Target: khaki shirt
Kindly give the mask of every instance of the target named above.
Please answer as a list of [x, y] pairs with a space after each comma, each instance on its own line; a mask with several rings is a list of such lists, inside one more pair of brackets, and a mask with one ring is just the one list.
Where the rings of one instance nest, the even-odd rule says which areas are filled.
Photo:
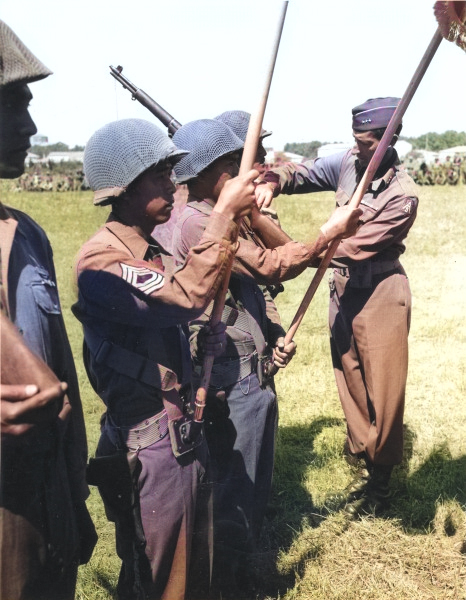
[[[202, 238], [189, 254], [181, 268], [175, 269], [171, 256], [161, 250], [161, 259], [153, 255], [159, 248], [154, 240], [145, 240], [134, 229], [119, 222], [111, 215], [108, 222], [82, 247], [76, 260], [74, 271], [79, 294], [78, 301], [73, 307], [74, 314], [83, 324], [84, 336], [91, 348], [95, 346], [95, 338], [104, 340], [174, 371], [180, 383], [190, 379], [190, 369], [183, 369], [183, 362], [189, 351], [182, 325], [199, 316], [213, 298], [220, 285], [226, 266], [235, 250], [238, 231], [237, 225], [219, 213], [213, 213]], [[114, 369], [87, 350], [84, 357], [91, 383], [108, 408], [116, 422], [120, 424], [132, 424], [162, 410], [162, 399], [160, 391], [139, 380], [136, 372], [132, 378], [126, 375], [132, 364], [125, 364], [123, 369]]]
[[[354, 236], [341, 241], [334, 255], [334, 264], [350, 265], [363, 260], [396, 260], [405, 250], [404, 240], [416, 217], [418, 204], [417, 187], [409, 175], [397, 167], [398, 158], [395, 150], [390, 147], [384, 159], [360, 204], [363, 214], [360, 219], [363, 223]], [[358, 166], [354, 150], [298, 164], [288, 163], [279, 168], [268, 171], [262, 178], [278, 186], [275, 194], [280, 193], [288, 194], [324, 191], [335, 191], [337, 205], [341, 206], [349, 202], [357, 187], [363, 172]]]

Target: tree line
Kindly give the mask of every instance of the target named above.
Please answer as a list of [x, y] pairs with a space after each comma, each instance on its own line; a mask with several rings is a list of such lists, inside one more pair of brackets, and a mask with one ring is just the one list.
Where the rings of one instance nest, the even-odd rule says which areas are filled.
[[58, 142], [53, 144], [46, 144], [44, 145], [40, 144], [33, 145], [30, 150], [30, 152], [37, 155], [41, 158], [47, 157], [51, 152], [78, 151], [83, 151], [85, 146], [81, 146], [75, 145], [72, 149], [66, 144], [62, 142]]
[[[449, 130], [441, 134], [434, 132], [429, 132], [418, 137], [406, 137], [402, 136], [399, 138], [412, 144], [414, 149], [430, 150], [436, 152], [449, 148], [462, 145], [466, 145], [466, 132], [458, 132], [453, 130]], [[312, 159], [317, 157], [317, 152], [319, 147], [328, 143], [315, 140], [310, 142], [292, 143], [286, 143], [284, 147], [284, 151], [298, 154], [307, 158]], [[83, 151], [85, 147], [76, 145], [72, 149], [66, 144], [62, 142], [58, 142], [54, 144], [38, 145], [32, 145], [31, 152], [43, 158], [49, 155], [50, 152], [57, 151]]]
[[[458, 132], [453, 130], [449, 130], [443, 133], [429, 132], [418, 137], [406, 137], [402, 136], [399, 138], [412, 144], [414, 149], [430, 150], [436, 152], [452, 147], [466, 145], [466, 132]], [[319, 147], [330, 142], [310, 141], [312, 142], [292, 143], [287, 143], [284, 147], [284, 151], [298, 154], [307, 158], [312, 159], [317, 157], [317, 152]]]

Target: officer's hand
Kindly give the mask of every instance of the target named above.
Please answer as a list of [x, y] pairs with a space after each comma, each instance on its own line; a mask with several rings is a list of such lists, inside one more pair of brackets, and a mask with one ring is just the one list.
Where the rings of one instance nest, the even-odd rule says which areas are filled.
[[273, 183], [264, 181], [260, 182], [256, 185], [255, 192], [256, 203], [259, 208], [267, 208], [271, 205], [274, 195], [275, 187]]
[[296, 344], [293, 340], [285, 346], [285, 339], [281, 336], [277, 341], [275, 347], [273, 351], [273, 364], [278, 368], [285, 368], [295, 354], [297, 348]]
[[217, 357], [221, 355], [224, 351], [226, 346], [226, 324], [220, 322], [213, 327], [209, 324], [202, 328], [198, 337], [200, 347], [202, 352], [206, 355]]
[[321, 230], [329, 243], [335, 239], [340, 239], [347, 238], [355, 234], [359, 225], [361, 225], [359, 218], [362, 214], [362, 210], [358, 208], [353, 209], [348, 206], [343, 206], [337, 208], [332, 214], [328, 221], [321, 227]]
[[62, 382], [41, 392], [36, 385], [10, 385], [0, 384], [1, 422], [1, 435], [21, 436], [35, 426], [46, 424], [55, 420], [60, 412], [60, 418], [65, 417], [69, 411], [65, 406], [63, 401], [67, 387], [66, 383]]
[[214, 208], [215, 212], [220, 212], [232, 220], [237, 220], [244, 216], [248, 215], [251, 211], [255, 201], [254, 191], [255, 187], [253, 182], [258, 176], [258, 171], [253, 169], [246, 174], [236, 177], [225, 182], [222, 190]]

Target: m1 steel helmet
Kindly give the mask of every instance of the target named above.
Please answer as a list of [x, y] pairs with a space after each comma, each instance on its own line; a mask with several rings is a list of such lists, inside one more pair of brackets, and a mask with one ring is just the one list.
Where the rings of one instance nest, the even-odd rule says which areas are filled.
[[126, 191], [127, 187], [140, 175], [149, 168], [168, 160], [173, 165], [189, 153], [177, 148], [167, 135], [152, 123], [141, 119], [125, 119], [109, 123], [94, 133], [85, 147], [84, 158], [84, 172], [90, 187], [95, 192], [94, 199], [94, 204], [107, 204]]
[[228, 126], [221, 122], [213, 119], [203, 119], [190, 122], [179, 128], [173, 136], [173, 142], [189, 151], [188, 155], [183, 157], [174, 167], [178, 183], [184, 183], [196, 177], [216, 160], [221, 157], [232, 152], [242, 150], [244, 143]]

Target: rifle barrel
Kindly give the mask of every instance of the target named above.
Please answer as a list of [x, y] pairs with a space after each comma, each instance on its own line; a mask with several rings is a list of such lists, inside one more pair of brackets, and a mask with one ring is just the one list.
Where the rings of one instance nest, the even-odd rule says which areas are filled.
[[133, 100], [136, 100], [146, 108], [156, 117], [161, 121], [164, 126], [168, 128], [170, 135], [174, 134], [182, 125], [169, 113], [151, 97], [141, 89], [137, 87], [128, 79], [122, 74], [123, 67], [119, 66], [116, 68], [110, 65], [110, 74], [126, 89], [131, 92]]

